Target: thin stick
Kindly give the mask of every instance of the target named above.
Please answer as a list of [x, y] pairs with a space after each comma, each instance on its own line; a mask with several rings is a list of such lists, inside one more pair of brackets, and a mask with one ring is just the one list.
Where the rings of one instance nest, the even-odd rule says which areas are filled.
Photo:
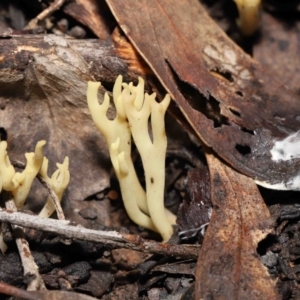
[[53, 190], [52, 191], [51, 187], [44, 179], [39, 173], [37, 176], [37, 177], [40, 182], [45, 186], [49, 193], [52, 200], [54, 204], [58, 219], [61, 220], [65, 220], [65, 217], [62, 209], [61, 204], [57, 196]]
[[74, 238], [87, 241], [101, 243], [106, 245], [111, 248], [123, 248], [130, 249], [153, 254], [157, 254], [182, 258], [196, 259], [200, 249], [200, 245], [172, 245], [163, 243], [159, 243], [151, 240], [145, 240], [136, 235], [128, 234], [123, 234], [116, 231], [98, 231], [84, 228], [66, 220], [60, 220], [41, 218], [37, 216], [30, 215], [18, 212], [7, 211], [0, 208], [0, 221], [7, 222], [18, 225], [44, 231], [58, 234], [70, 238]]
[[[65, 217], [62, 209], [61, 204], [57, 196], [50, 186], [39, 173], [37, 176], [38, 179], [42, 184], [48, 191], [51, 198], [54, 204], [58, 219], [61, 220], [65, 220]], [[13, 160], [15, 161], [12, 161], [13, 166], [20, 169], [24, 169], [25, 168], [25, 164], [19, 161]]]
[[32, 294], [32, 292], [28, 292], [19, 288], [13, 286], [5, 283], [4, 282], [0, 282], [0, 293], [12, 296], [17, 297], [17, 299], [37, 300], [41, 300], [40, 299], [39, 295]]
[[51, 15], [53, 12], [57, 10], [64, 4], [65, 0], [55, 0], [52, 4], [40, 13], [40, 14], [30, 21], [24, 29], [33, 29], [37, 27], [39, 21], [40, 21]]
[[[46, 290], [44, 282], [39, 273], [38, 267], [35, 262], [30, 250], [29, 245], [26, 239], [22, 237], [17, 237], [15, 241], [19, 252], [23, 268], [23, 272], [24, 276], [29, 276], [30, 280], [27, 286], [27, 290], [30, 291], [42, 290]], [[17, 210], [13, 199], [10, 193], [6, 193], [9, 199], [5, 201], [5, 205], [8, 210], [16, 212]], [[14, 225], [12, 225], [13, 230], [20, 230], [21, 236], [24, 236], [24, 233], [21, 227]]]

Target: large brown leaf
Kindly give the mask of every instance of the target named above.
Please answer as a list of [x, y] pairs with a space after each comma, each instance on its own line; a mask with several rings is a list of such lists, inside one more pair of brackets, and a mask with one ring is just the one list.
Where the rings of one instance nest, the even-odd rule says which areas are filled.
[[[278, 156], [287, 154], [288, 160], [275, 160], [271, 153], [276, 139], [283, 139], [300, 129], [300, 115], [299, 96], [286, 89], [271, 73], [263, 69], [259, 64], [232, 42], [210, 18], [197, 0], [178, 1], [174, 0], [145, 0], [141, 1], [125, 0], [106, 0], [124, 32], [158, 77], [166, 89], [176, 101], [181, 110], [201, 139], [236, 169], [258, 180], [261, 184], [283, 189], [299, 189], [298, 179], [300, 174], [299, 150], [293, 157], [283, 149], [277, 149]], [[289, 141], [292, 149], [300, 148], [293, 144], [300, 140], [297, 134]]]
[[198, 260], [196, 272], [195, 299], [237, 300], [270, 299], [274, 300], [280, 298], [275, 289], [275, 280], [271, 279], [266, 267], [261, 263], [257, 251], [258, 242], [264, 238], [271, 231], [272, 223], [269, 212], [253, 180], [236, 172], [221, 162], [212, 154], [207, 155], [211, 179], [213, 209], [210, 224], [205, 235]]

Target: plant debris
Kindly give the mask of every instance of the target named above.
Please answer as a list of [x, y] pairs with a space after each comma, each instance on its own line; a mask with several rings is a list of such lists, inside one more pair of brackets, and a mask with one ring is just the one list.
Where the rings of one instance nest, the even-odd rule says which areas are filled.
[[[140, 1], [50, 0], [11, 0], [0, 3], [0, 140], [7, 140], [9, 153], [17, 168], [24, 166], [23, 153], [31, 151], [38, 140], [47, 139], [46, 155], [52, 161], [61, 161], [67, 154], [70, 158], [71, 183], [61, 203], [66, 220], [42, 219], [36, 216], [49, 192], [38, 181], [34, 183], [24, 209], [20, 212], [5, 211], [5, 194], [0, 195], [2, 237], [8, 248], [5, 254], [0, 253], [0, 298], [16, 297], [26, 299], [139, 299], [196, 300], [209, 297], [216, 299], [298, 299], [300, 295], [299, 283], [300, 265], [299, 235], [300, 223], [299, 192], [271, 190], [267, 188], [299, 189], [297, 179], [300, 172], [299, 135], [299, 1], [282, 2], [270, 0], [263, 1], [259, 28], [253, 36], [244, 37], [235, 22], [241, 17], [234, 1], [204, 0], [173, 1], [159, 0]], [[97, 96], [101, 104], [105, 92], [111, 95], [114, 81], [120, 73], [124, 82], [137, 82], [139, 76], [145, 80], [145, 92], [156, 93], [159, 102], [168, 91], [173, 99], [166, 115], [166, 132], [168, 139], [166, 163], [165, 206], [177, 216], [177, 225], [168, 243], [160, 243], [159, 235], [134, 224], [125, 212], [120, 189], [113, 173], [104, 141], [93, 126], [86, 102], [86, 81], [101, 81], [102, 86]], [[19, 257], [16, 241], [25, 243], [21, 255], [31, 254], [38, 268], [37, 277], [28, 274], [24, 260]], [[144, 170], [138, 152], [133, 147], [131, 156], [141, 184], [145, 188]], [[37, 281], [44, 282], [47, 289], [33, 292], [24, 290]], [[115, 108], [111, 104], [106, 117], [115, 118]], [[266, 187], [257, 188], [253, 180]]]

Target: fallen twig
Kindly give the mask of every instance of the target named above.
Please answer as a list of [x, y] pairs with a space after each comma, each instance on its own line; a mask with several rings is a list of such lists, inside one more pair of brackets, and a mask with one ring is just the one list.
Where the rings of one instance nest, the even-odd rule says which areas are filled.
[[21, 226], [58, 234], [69, 238], [73, 238], [93, 242], [102, 243], [112, 248], [125, 248], [153, 254], [157, 254], [182, 258], [192, 258], [196, 259], [200, 249], [199, 245], [174, 245], [162, 243], [150, 240], [145, 240], [136, 235], [120, 233], [116, 231], [99, 231], [85, 228], [70, 221], [66, 220], [59, 220], [42, 218], [18, 212], [9, 211], [9, 210], [0, 209], [0, 221], [7, 222]]
[[37, 16], [29, 22], [25, 28], [26, 29], [33, 29], [36, 27], [37, 27], [39, 21], [40, 21], [51, 15], [53, 12], [57, 10], [64, 4], [65, 0], [55, 0], [51, 5], [44, 10]]
[[[45, 290], [46, 288], [43, 280], [39, 273], [39, 269], [35, 262], [30, 250], [29, 245], [26, 239], [22, 237], [24, 234], [23, 229], [18, 226], [12, 225], [13, 230], [20, 230], [19, 238], [18, 236], [15, 240], [20, 256], [23, 268], [23, 272], [24, 276], [29, 276], [30, 278], [27, 287], [27, 291]], [[5, 205], [8, 210], [16, 212], [17, 210], [13, 198], [8, 196], [9, 199], [5, 201]], [[9, 195], [9, 193], [6, 194]]]

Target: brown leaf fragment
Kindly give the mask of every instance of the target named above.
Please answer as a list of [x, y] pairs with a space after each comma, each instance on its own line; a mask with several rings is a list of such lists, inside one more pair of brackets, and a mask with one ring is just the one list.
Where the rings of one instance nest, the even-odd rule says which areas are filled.
[[160, 274], [158, 275], [152, 276], [150, 279], [145, 282], [143, 282], [139, 284], [139, 292], [149, 290], [150, 288], [156, 285], [157, 285], [157, 283], [161, 282], [168, 276], [165, 274]]
[[154, 272], [160, 272], [169, 274], [180, 275], [184, 275], [193, 277], [195, 272], [195, 262], [185, 262], [179, 263], [181, 262], [177, 262], [172, 264], [170, 263], [169, 263], [162, 265], [155, 266], [151, 271]]
[[208, 169], [207, 167], [204, 167], [200, 169], [192, 169], [188, 171], [187, 180], [187, 185], [189, 200], [191, 201], [184, 200], [180, 206], [177, 215], [177, 223], [180, 231], [180, 235], [181, 239], [185, 239], [190, 238], [196, 235], [209, 221], [212, 208], [210, 190], [210, 179]]
[[97, 37], [104, 40], [109, 38], [113, 30], [116, 25], [115, 22], [105, 1], [87, 0], [79, 0], [75, 1], [71, 1], [64, 6], [63, 11], [91, 29]]
[[123, 269], [128, 270], [132, 270], [136, 269], [138, 265], [144, 262], [149, 256], [148, 254], [140, 252], [127, 249], [121, 249], [113, 249], [111, 253], [114, 264], [119, 266]]
[[153, 77], [153, 72], [145, 62], [144, 60], [139, 54], [134, 47], [123, 34], [119, 28], [117, 27], [114, 31], [112, 35], [112, 40], [115, 46], [116, 52], [118, 56], [128, 64], [128, 68], [131, 72], [135, 73], [137, 77], [140, 76], [146, 76], [147, 74], [147, 78], [152, 77]]
[[129, 284], [126, 284], [116, 287], [113, 292], [107, 295], [105, 295], [100, 299], [107, 300], [127, 300], [138, 299], [138, 287], [136, 283], [132, 284], [133, 283]]
[[114, 276], [109, 272], [104, 271], [100, 271], [96, 270], [98, 271], [90, 271], [91, 275], [87, 283], [82, 284], [78, 287], [75, 289], [83, 292], [87, 292], [91, 294], [95, 297], [99, 297], [103, 295], [106, 291], [108, 291], [114, 279]]
[[272, 221], [268, 210], [253, 180], [236, 172], [224, 164], [212, 154], [207, 154], [211, 179], [213, 210], [209, 227], [208, 227], [200, 253], [196, 270], [195, 299], [252, 299], [280, 299], [275, 288], [275, 280], [271, 279], [266, 267], [262, 264], [256, 251], [258, 243], [272, 230]]
[[[256, 179], [263, 185], [273, 185], [279, 189], [300, 189], [297, 179], [300, 174], [300, 153], [290, 154], [289, 149], [297, 149], [298, 136], [291, 136], [300, 129], [300, 115], [299, 96], [286, 89], [277, 78], [244, 52], [226, 36], [224, 32], [212, 21], [198, 0], [179, 1], [161, 0], [126, 1], [106, 0], [123, 31], [158, 77], [163, 85], [177, 103], [180, 109], [203, 142], [214, 149], [216, 153], [237, 170]], [[288, 136], [290, 136], [290, 147], [278, 150], [283, 155], [287, 155], [287, 159], [276, 159], [271, 151], [275, 146], [275, 140], [282, 140]]]

